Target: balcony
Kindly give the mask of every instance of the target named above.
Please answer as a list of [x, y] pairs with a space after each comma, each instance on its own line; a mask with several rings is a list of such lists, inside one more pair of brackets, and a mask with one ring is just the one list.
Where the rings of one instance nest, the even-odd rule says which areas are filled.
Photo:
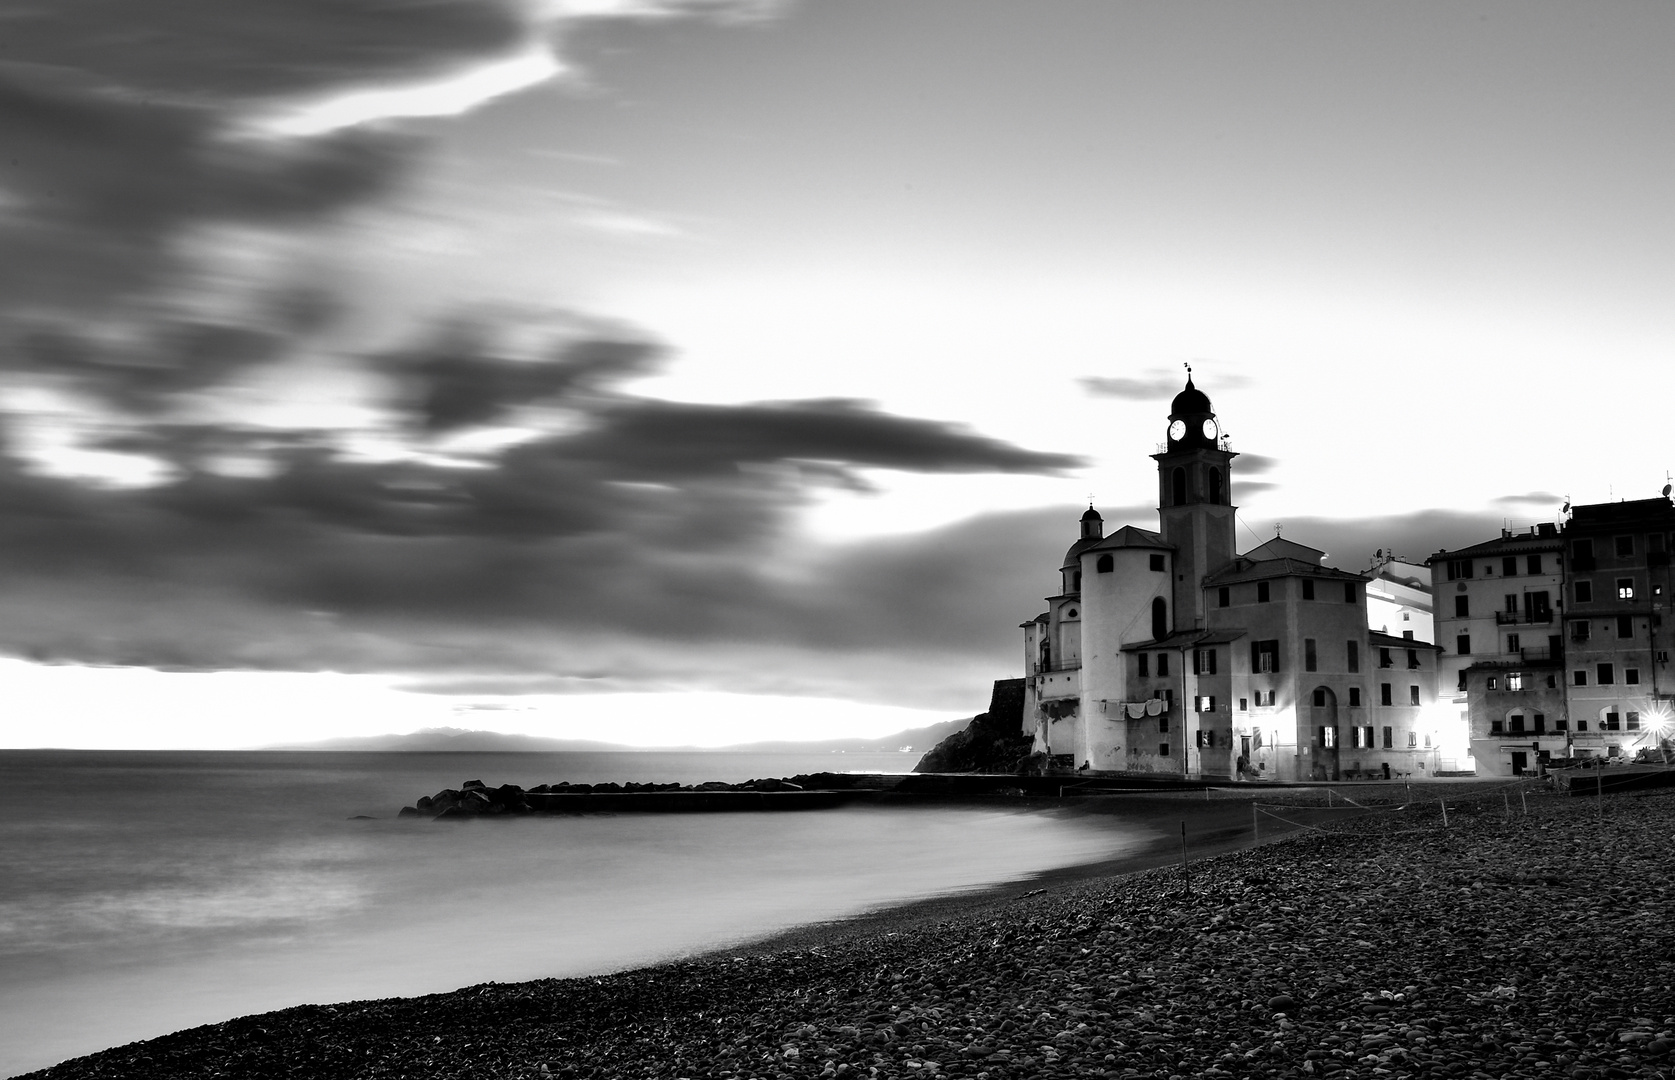
[[1495, 612], [1495, 620], [1497, 625], [1551, 625], [1554, 616], [1551, 609], [1524, 612], [1510, 611]]
[[1037, 664], [1035, 668], [1035, 673], [1065, 672], [1079, 670], [1082, 665], [1079, 658], [1074, 658], [1063, 660], [1055, 661], [1045, 665]]

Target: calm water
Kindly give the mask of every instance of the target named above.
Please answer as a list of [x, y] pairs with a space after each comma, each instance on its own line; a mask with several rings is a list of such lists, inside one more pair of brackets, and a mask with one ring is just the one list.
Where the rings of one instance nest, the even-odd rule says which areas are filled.
[[817, 755], [703, 753], [473, 754], [0, 751], [0, 1077], [125, 1042], [287, 1005], [446, 991], [472, 983], [600, 973], [692, 953], [916, 897], [950, 892], [1122, 853], [1149, 835], [1102, 819], [956, 808], [854, 808], [779, 814], [631, 815], [443, 824], [393, 817], [403, 804], [472, 778], [498, 783], [742, 780], [820, 770], [905, 771], [915, 754]]

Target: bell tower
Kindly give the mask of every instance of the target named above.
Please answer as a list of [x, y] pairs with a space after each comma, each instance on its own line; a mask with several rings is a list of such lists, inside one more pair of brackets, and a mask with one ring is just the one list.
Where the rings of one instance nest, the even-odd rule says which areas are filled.
[[1235, 557], [1234, 508], [1230, 501], [1230, 466], [1235, 453], [1227, 449], [1209, 398], [1193, 385], [1189, 366], [1186, 387], [1172, 400], [1165, 449], [1152, 457], [1158, 463], [1160, 531], [1163, 541], [1175, 548], [1171, 628], [1179, 631], [1205, 625], [1203, 578]]

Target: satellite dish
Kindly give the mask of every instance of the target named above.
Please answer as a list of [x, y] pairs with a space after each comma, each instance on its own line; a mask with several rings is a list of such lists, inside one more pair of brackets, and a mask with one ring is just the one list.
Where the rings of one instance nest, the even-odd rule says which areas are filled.
[[1666, 484], [1662, 489], [1662, 495], [1666, 498], [1670, 496], [1672, 488], [1672, 484]]

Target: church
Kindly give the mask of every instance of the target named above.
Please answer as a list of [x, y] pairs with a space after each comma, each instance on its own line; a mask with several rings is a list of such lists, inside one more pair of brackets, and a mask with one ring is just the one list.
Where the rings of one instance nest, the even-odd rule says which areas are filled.
[[1059, 594], [1047, 597], [1048, 610], [1023, 625], [1025, 654], [1024, 733], [1057, 764], [1095, 773], [1165, 774], [1227, 781], [1338, 779], [1433, 775], [1438, 763], [1437, 646], [1368, 628], [1368, 576], [1323, 565], [1326, 553], [1279, 536], [1242, 553], [1236, 551], [1231, 485], [1235, 458], [1207, 395], [1194, 386], [1190, 374], [1172, 403], [1157, 467], [1158, 529], [1124, 525], [1107, 534], [1101, 515], [1090, 506], [1061, 565]]

